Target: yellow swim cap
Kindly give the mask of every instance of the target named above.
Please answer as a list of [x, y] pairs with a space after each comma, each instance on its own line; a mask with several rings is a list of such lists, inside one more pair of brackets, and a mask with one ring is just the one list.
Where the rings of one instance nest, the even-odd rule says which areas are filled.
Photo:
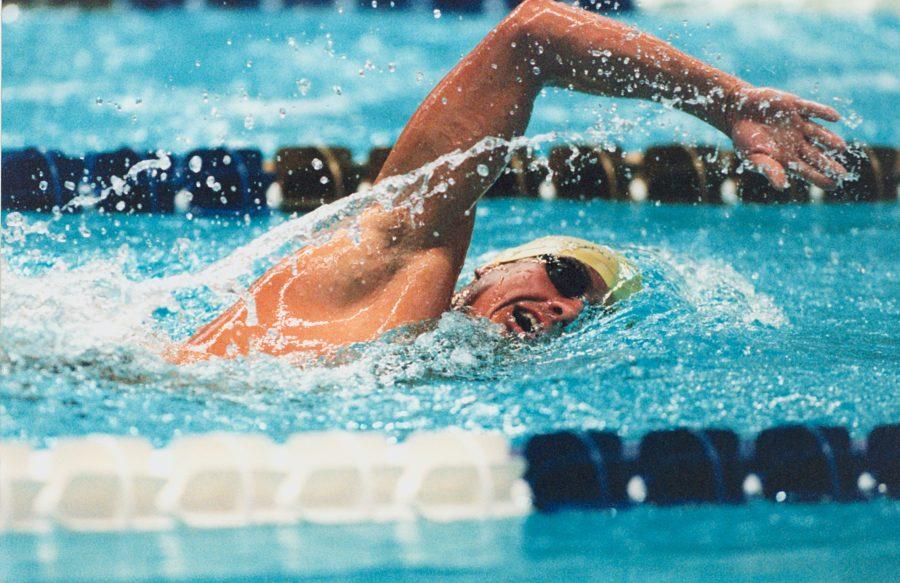
[[616, 301], [623, 299], [642, 289], [642, 279], [639, 270], [621, 255], [608, 248], [580, 238], [565, 236], [546, 236], [501, 252], [486, 265], [489, 267], [544, 255], [551, 255], [559, 257], [570, 257], [594, 269], [606, 284], [610, 291], [609, 295]]

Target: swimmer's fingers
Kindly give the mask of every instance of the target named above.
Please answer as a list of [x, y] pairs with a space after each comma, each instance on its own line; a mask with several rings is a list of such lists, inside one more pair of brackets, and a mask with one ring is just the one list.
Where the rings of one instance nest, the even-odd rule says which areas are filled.
[[825, 190], [831, 190], [835, 188], [837, 182], [817, 170], [807, 163], [798, 159], [788, 163], [788, 167], [792, 173]]
[[779, 190], [784, 190], [789, 185], [784, 167], [772, 157], [766, 154], [760, 153], [748, 155], [747, 160], [753, 169], [763, 174], [769, 181], [773, 187]]
[[802, 127], [806, 136], [810, 141], [814, 141], [828, 148], [842, 152], [846, 150], [847, 146], [846, 142], [840, 137], [826, 129], [816, 123], [809, 121], [804, 121]]
[[833, 122], [840, 120], [840, 114], [833, 108], [812, 101], [801, 99], [797, 99], [797, 106], [800, 114], [806, 117], [814, 117]]
[[846, 168], [842, 165], [824, 154], [821, 150], [810, 144], [805, 143], [800, 147], [800, 152], [803, 160], [819, 171], [830, 177], [835, 178], [842, 177], [847, 174]]

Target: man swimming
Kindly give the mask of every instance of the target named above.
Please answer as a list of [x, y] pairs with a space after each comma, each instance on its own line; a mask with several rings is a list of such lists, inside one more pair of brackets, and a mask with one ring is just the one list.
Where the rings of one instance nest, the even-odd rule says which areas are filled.
[[[549, 0], [525, 0], [441, 81], [418, 108], [399, 137], [376, 182], [411, 173], [451, 152], [473, 150], [462, 163], [436, 165], [429, 181], [443, 185], [438, 194], [421, 198], [414, 213], [401, 203], [387, 207], [374, 203], [362, 212], [355, 231], [339, 230], [325, 244], [304, 248], [280, 261], [251, 285], [245, 297], [201, 329], [172, 356], [180, 362], [261, 352], [276, 355], [303, 352], [322, 354], [338, 346], [372, 340], [390, 329], [438, 317], [450, 308], [495, 322], [514, 335], [530, 336], [571, 323], [589, 303], [609, 304], [640, 288], [640, 275], [623, 257], [604, 247], [575, 238], [547, 237], [507, 251], [476, 271], [474, 281], [454, 293], [471, 239], [475, 204], [504, 168], [509, 141], [525, 133], [535, 99], [545, 86], [556, 86], [598, 95], [664, 100], [710, 124], [732, 138], [737, 154], [779, 189], [786, 188], [788, 173], [828, 190], [847, 171], [830, 156], [845, 148], [843, 140], [810, 119], [839, 120], [836, 110], [774, 89], [755, 87], [684, 54], [664, 42], [617, 21]], [[413, 180], [395, 203], [414, 197], [422, 185]], [[489, 137], [497, 139], [494, 148], [473, 148]]]

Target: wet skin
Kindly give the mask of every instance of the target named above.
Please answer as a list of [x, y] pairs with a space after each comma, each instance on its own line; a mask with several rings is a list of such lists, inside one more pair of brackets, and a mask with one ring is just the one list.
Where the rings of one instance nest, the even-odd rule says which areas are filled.
[[[251, 285], [244, 297], [168, 355], [176, 363], [215, 357], [233, 357], [259, 351], [279, 356], [296, 352], [325, 353], [342, 344], [373, 340], [390, 329], [438, 317], [449, 308], [471, 239], [476, 203], [505, 167], [510, 140], [525, 134], [535, 100], [546, 86], [562, 87], [593, 94], [668, 102], [718, 129], [732, 139], [736, 153], [752, 168], [764, 174], [776, 188], [785, 188], [789, 174], [828, 189], [847, 171], [832, 158], [846, 146], [841, 139], [812, 120], [818, 118], [835, 121], [840, 117], [833, 109], [775, 89], [756, 87], [681, 52], [671, 45], [620, 22], [551, 0], [525, 0], [439, 83], [412, 116], [391, 151], [375, 184], [411, 173], [449, 154], [467, 152], [490, 135], [499, 146], [475, 151], [458, 164], [438, 166], [427, 177], [398, 192], [389, 209], [373, 204], [359, 216], [357, 236], [338, 231], [327, 244], [286, 257]], [[583, 308], [582, 300], [561, 297], [547, 287], [546, 275], [536, 261], [525, 261], [484, 270], [455, 302], [473, 315], [486, 317], [517, 334], [549, 329], [573, 320]], [[422, 192], [443, 186], [440, 196], [422, 197]], [[413, 214], [403, 205], [409, 201], [419, 209]]]
[[481, 317], [504, 327], [508, 332], [521, 337], [533, 337], [548, 331], [560, 329], [574, 321], [588, 303], [603, 303], [609, 290], [605, 283], [593, 269], [584, 266], [591, 279], [590, 287], [583, 295], [573, 298], [565, 297], [549, 279], [543, 260], [531, 259], [476, 270], [476, 279], [460, 291], [454, 303], [456, 308], [473, 317]]

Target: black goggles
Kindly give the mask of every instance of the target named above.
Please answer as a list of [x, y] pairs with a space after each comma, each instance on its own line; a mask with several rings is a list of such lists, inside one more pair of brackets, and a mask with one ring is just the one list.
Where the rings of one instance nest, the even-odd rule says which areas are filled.
[[586, 268], [580, 261], [567, 257], [560, 257], [552, 255], [543, 255], [539, 257], [544, 264], [549, 280], [561, 295], [568, 298], [579, 298], [585, 295], [590, 288], [592, 281]]

